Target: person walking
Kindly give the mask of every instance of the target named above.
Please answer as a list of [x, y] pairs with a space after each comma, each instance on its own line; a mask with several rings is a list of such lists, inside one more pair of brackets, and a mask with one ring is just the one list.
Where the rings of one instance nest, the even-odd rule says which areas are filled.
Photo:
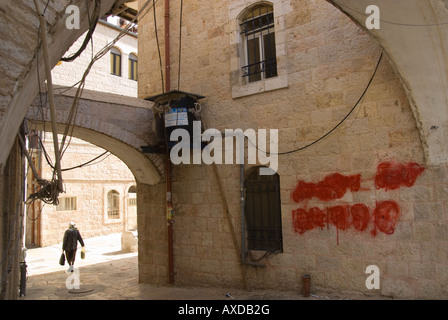
[[79, 231], [76, 227], [74, 222], [69, 222], [69, 229], [65, 231], [63, 239], [63, 245], [62, 249], [65, 251], [66, 259], [69, 265], [68, 272], [74, 272], [74, 265], [77, 248], [77, 242], [79, 242], [84, 249], [84, 242]]

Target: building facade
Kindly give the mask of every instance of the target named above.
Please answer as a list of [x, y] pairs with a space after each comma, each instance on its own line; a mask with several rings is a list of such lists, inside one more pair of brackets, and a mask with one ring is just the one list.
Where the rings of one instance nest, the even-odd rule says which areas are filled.
[[[448, 174], [446, 165], [427, 165], [418, 123], [399, 73], [374, 39], [360, 26], [328, 2], [311, 0], [290, 1], [225, 0], [185, 2], [181, 13], [179, 1], [170, 5], [170, 52], [165, 52], [163, 17], [167, 15], [162, 4], [156, 3], [156, 22], [150, 13], [139, 21], [139, 98], [146, 98], [163, 93], [166, 87], [160, 73], [160, 62], [169, 54], [171, 65], [161, 67], [171, 72], [170, 88], [205, 96], [200, 102], [201, 123], [205, 129], [214, 128], [224, 133], [226, 129], [278, 129], [278, 168], [273, 176], [261, 176], [257, 168], [263, 163], [227, 164], [190, 164], [173, 165], [171, 178], [174, 219], [174, 280], [180, 284], [233, 286], [260, 289], [301, 290], [301, 277], [306, 274], [311, 276], [311, 292], [347, 293], [404, 298], [448, 298], [448, 236], [447, 192]], [[139, 273], [140, 281], [158, 284], [167, 284], [169, 276], [169, 245], [166, 234], [166, 185], [162, 183], [154, 186], [138, 183]], [[376, 266], [379, 273], [379, 288], [367, 285], [370, 266]], [[246, 153], [251, 147], [246, 140]]]

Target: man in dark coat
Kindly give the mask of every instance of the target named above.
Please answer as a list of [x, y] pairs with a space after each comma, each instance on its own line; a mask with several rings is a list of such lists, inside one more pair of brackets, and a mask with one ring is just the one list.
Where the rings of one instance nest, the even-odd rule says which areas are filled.
[[79, 241], [82, 247], [84, 247], [84, 243], [80, 233], [73, 222], [70, 222], [69, 227], [69, 229], [65, 231], [63, 241], [63, 248], [61, 248], [65, 251], [66, 259], [69, 265], [69, 271], [73, 273], [74, 269], [73, 265], [74, 265], [77, 248], [77, 242]]

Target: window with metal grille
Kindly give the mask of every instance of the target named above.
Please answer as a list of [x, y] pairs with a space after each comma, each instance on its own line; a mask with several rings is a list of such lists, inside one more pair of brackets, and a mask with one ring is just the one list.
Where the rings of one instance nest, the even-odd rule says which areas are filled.
[[119, 194], [116, 190], [112, 190], [108, 192], [107, 197], [107, 202], [108, 208], [107, 212], [108, 216], [108, 219], [119, 219], [120, 215], [119, 210]]
[[244, 210], [246, 222], [246, 226], [247, 250], [257, 250], [266, 251], [271, 253], [283, 251], [282, 242], [281, 204], [280, 201], [280, 187], [279, 176], [277, 173], [272, 175], [259, 175], [259, 168], [257, 168], [249, 174], [245, 180], [245, 203]]
[[121, 76], [121, 53], [117, 48], [113, 47], [110, 52], [111, 64], [111, 74], [119, 76]]
[[77, 210], [77, 198], [75, 197], [62, 197], [64, 198], [60, 198], [59, 201], [58, 205], [56, 207], [56, 211], [72, 211]]
[[129, 79], [137, 81], [137, 66], [138, 62], [137, 57], [136, 55], [131, 53], [129, 56], [129, 68], [128, 66], [129, 74]]
[[265, 4], [260, 4], [255, 6], [243, 16], [242, 22], [240, 25], [241, 34], [243, 38], [246, 65], [242, 67], [243, 71], [243, 77], [247, 77], [249, 82], [252, 82], [277, 76], [277, 68], [275, 44], [274, 19], [273, 6]]

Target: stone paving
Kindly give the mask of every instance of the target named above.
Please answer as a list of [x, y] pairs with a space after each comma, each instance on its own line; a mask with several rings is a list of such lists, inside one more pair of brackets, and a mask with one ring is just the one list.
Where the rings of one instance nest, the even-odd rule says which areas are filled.
[[[43, 248], [28, 249], [26, 259], [28, 276], [27, 280], [26, 295], [21, 297], [20, 300], [233, 300], [318, 300], [341, 299], [366, 299], [366, 297], [331, 297], [313, 294], [305, 299], [300, 292], [294, 292], [258, 290], [248, 291], [229, 288], [203, 287], [185, 287], [175, 286], [158, 287], [138, 282], [138, 258], [137, 253], [125, 253], [121, 251], [121, 234], [113, 234], [111, 235], [85, 239], [86, 257], [83, 261], [80, 257], [79, 249], [76, 257], [74, 274], [67, 273], [68, 266], [60, 266], [58, 262], [61, 251], [61, 244], [51, 246]], [[75, 287], [75, 273], [79, 275], [79, 289]]]
[[[75, 261], [75, 268], [79, 273], [80, 287], [76, 290], [73, 274], [67, 273], [68, 266], [60, 266], [58, 262], [61, 251], [61, 244], [51, 246], [43, 248], [28, 249], [26, 259], [28, 276], [27, 280], [26, 295], [19, 298], [23, 300], [170, 300], [174, 299], [189, 300], [229, 300], [234, 299], [251, 300], [282, 299], [280, 300], [303, 299], [302, 294], [295, 292], [248, 291], [225, 288], [198, 288], [173, 286], [161, 287], [156, 287], [146, 284], [138, 283], [138, 260], [137, 253], [125, 253], [121, 252], [120, 233], [106, 236], [85, 239], [86, 256], [84, 260], [80, 259], [79, 250]], [[317, 299], [317, 297], [311, 297], [307, 299]]]

